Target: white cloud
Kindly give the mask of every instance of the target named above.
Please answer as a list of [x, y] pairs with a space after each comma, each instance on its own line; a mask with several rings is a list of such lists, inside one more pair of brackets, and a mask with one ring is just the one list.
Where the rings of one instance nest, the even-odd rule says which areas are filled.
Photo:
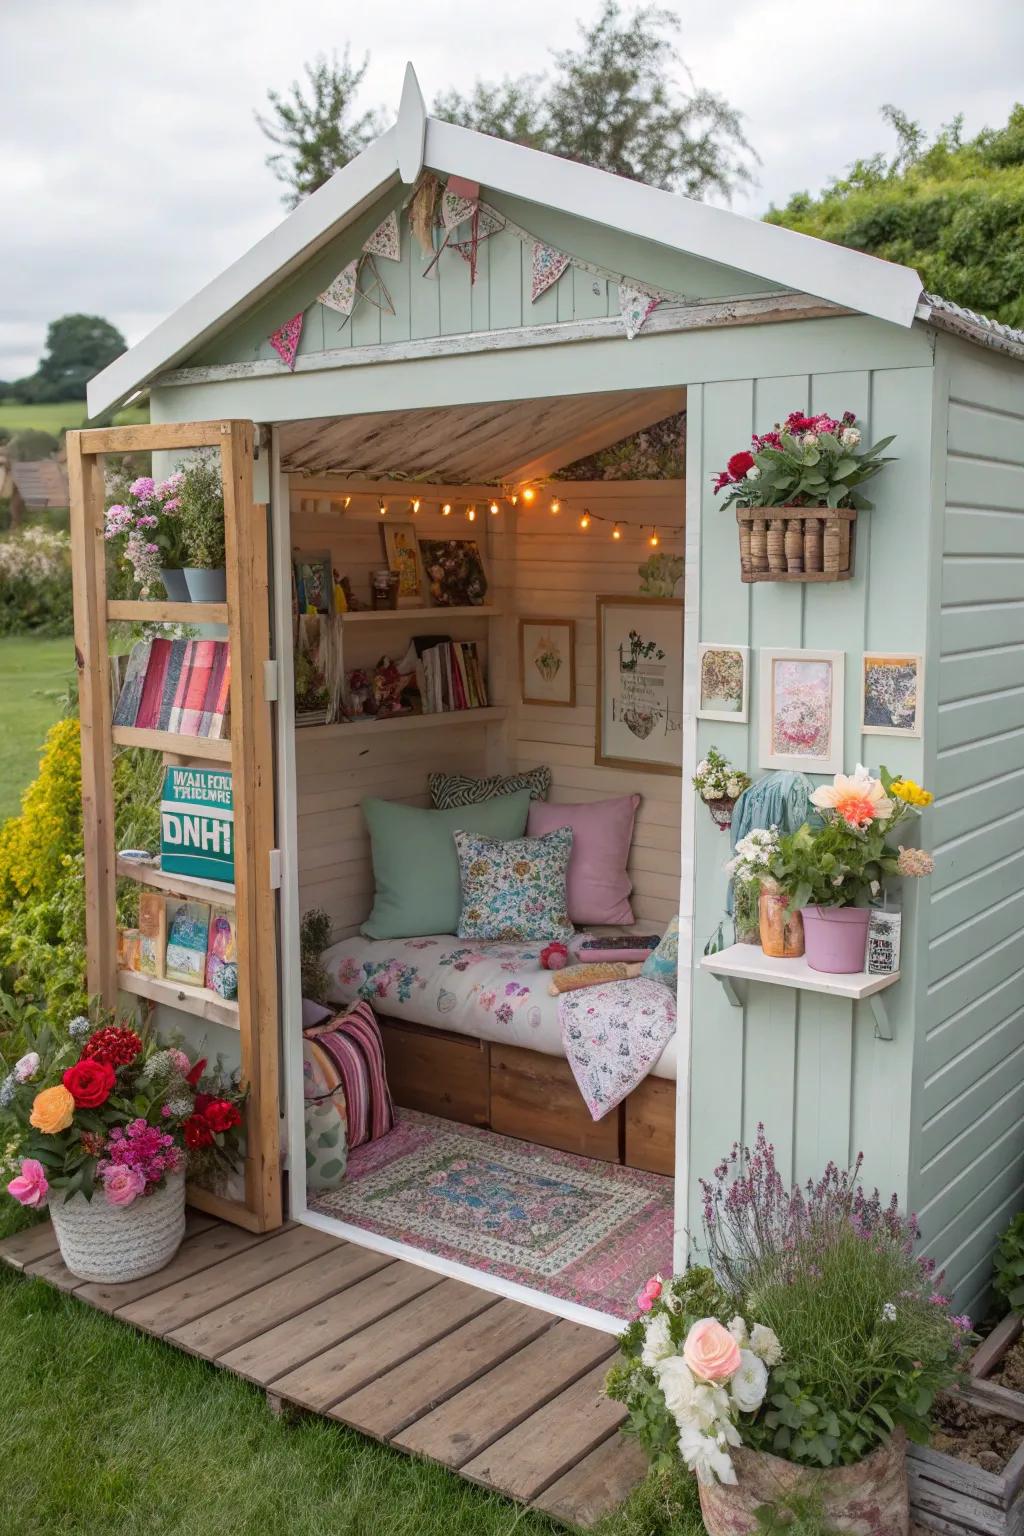
[[[577, 0], [578, 10], [558, 9], [547, 0], [491, 0], [483, 26], [478, 0], [437, 0], [428, 7], [401, 0], [356, 11], [325, 0], [246, 0], [87, 0], [5, 0], [0, 29], [6, 88], [0, 99], [0, 151], [7, 217], [0, 252], [0, 378], [34, 370], [49, 320], [72, 309], [104, 314], [134, 341], [282, 218], [281, 188], [263, 163], [268, 148], [252, 117], [271, 85], [284, 89], [313, 55], [351, 42], [354, 55], [372, 52], [365, 99], [395, 109], [406, 58], [414, 59], [427, 99], [450, 84], [539, 69], [549, 47], [564, 47], [575, 38], [575, 15], [595, 15], [599, 0]], [[809, 9], [804, 0], [733, 0], [715, 6], [671, 0], [681, 22], [680, 48], [698, 83], [719, 91], [746, 114], [748, 136], [763, 158], [757, 186], [736, 199], [735, 208], [755, 215], [799, 189], [815, 190], [857, 157], [892, 145], [877, 109], [890, 100], [932, 129], [963, 110], [968, 132], [1003, 121], [1019, 90], [1019, 60], [1024, 50], [1024, 6], [1006, 0], [863, 0], [859, 7]]]

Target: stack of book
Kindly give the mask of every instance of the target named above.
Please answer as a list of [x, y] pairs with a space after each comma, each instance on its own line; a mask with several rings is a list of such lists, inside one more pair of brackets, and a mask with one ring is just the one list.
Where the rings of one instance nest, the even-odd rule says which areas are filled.
[[186, 736], [226, 739], [229, 735], [230, 656], [227, 640], [171, 640], [158, 638], [137, 643], [130, 654], [113, 714], [113, 725], [159, 730]]
[[475, 642], [442, 641], [424, 648], [417, 664], [417, 672], [424, 713], [444, 712], [486, 707], [488, 702], [486, 687]]
[[140, 893], [138, 929], [119, 929], [119, 967], [148, 976], [203, 987], [230, 1001], [237, 997], [237, 945], [234, 909], [198, 901], [167, 897], [157, 892]]

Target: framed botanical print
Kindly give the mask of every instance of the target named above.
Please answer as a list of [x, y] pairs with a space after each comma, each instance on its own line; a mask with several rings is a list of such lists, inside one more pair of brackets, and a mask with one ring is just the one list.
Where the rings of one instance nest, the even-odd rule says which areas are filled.
[[433, 605], [442, 607], [461, 606], [477, 606], [485, 604], [488, 584], [485, 562], [479, 541], [471, 536], [465, 536], [455, 539], [419, 539], [419, 548], [425, 571], [430, 601]]
[[682, 600], [670, 598], [647, 598], [615, 595], [596, 598], [597, 636], [597, 707], [595, 761], [596, 765], [681, 775], [683, 703], [682, 696]]
[[425, 581], [415, 529], [412, 523], [389, 522], [381, 524], [381, 533], [385, 557], [390, 570], [399, 576], [398, 595], [398, 606], [422, 606], [426, 604]]
[[759, 658], [760, 767], [813, 773], [833, 774], [843, 769], [843, 708], [844, 652], [832, 651], [788, 650], [761, 648]]
[[522, 703], [573, 707], [575, 703], [575, 624], [573, 620], [520, 618], [519, 639], [521, 697]]
[[923, 656], [911, 654], [866, 653], [863, 662], [861, 730], [863, 734], [920, 737], [922, 733], [923, 682]]
[[701, 642], [698, 646], [698, 705], [696, 713], [699, 718], [744, 723], [748, 717], [748, 647], [740, 645], [733, 646]]

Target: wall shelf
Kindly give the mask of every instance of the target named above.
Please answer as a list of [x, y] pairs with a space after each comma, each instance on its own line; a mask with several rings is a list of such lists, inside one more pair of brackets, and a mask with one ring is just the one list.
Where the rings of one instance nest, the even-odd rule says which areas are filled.
[[757, 945], [735, 944], [715, 954], [706, 956], [701, 961], [701, 967], [719, 980], [730, 1003], [735, 1007], [743, 1007], [743, 998], [737, 990], [736, 983], [759, 982], [848, 999], [852, 1001], [867, 1000], [874, 1014], [877, 1038], [889, 1040], [893, 1038], [885, 1003], [880, 994], [900, 980], [900, 971], [883, 976], [865, 973], [834, 974], [812, 970], [804, 956], [793, 959], [778, 959], [767, 956]]
[[121, 991], [144, 998], [154, 1003], [176, 1008], [210, 1022], [218, 1023], [233, 1029], [239, 1029], [239, 1008], [237, 1002], [225, 1000], [210, 990], [161, 978], [156, 978], [133, 971], [120, 970], [117, 974], [117, 986]]
[[228, 763], [232, 762], [232, 742], [225, 739], [182, 735], [161, 730], [122, 726], [114, 726], [110, 734], [114, 745], [147, 748], [183, 757]]
[[381, 720], [372, 719], [296, 728], [297, 734], [304, 738], [307, 734], [322, 737], [346, 737], [358, 735], [373, 736], [386, 733], [425, 729], [453, 723], [479, 725], [484, 725], [504, 720], [508, 714], [505, 707], [481, 707], [468, 709], [396, 716]]
[[191, 877], [170, 873], [140, 864], [135, 860], [118, 857], [116, 861], [116, 873], [118, 877], [130, 879], [141, 885], [189, 900], [203, 900], [223, 906], [233, 906], [235, 901], [235, 883], [199, 880]]
[[148, 600], [110, 600], [107, 604], [107, 621], [123, 621], [148, 623], [205, 624], [210, 623], [228, 625], [228, 608], [226, 603], [206, 602], [197, 603]]
[[346, 613], [343, 617], [344, 624], [375, 622], [399, 622], [429, 620], [494, 618], [500, 616], [503, 611], [501, 607], [486, 605], [466, 606], [425, 606], [362, 610]]

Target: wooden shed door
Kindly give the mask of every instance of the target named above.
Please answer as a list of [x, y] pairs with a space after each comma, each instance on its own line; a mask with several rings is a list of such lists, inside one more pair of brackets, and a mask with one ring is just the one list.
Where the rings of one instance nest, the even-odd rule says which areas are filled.
[[[244, 420], [86, 430], [67, 433], [76, 646], [81, 726], [89, 992], [111, 1009], [128, 989], [148, 1008], [158, 1003], [239, 1029], [242, 1073], [248, 1088], [245, 1200], [228, 1199], [199, 1188], [190, 1190], [191, 1204], [256, 1232], [281, 1224], [281, 1203], [276, 895], [271, 876], [271, 854], [275, 845], [272, 732], [265, 683], [269, 646], [267, 509], [253, 502], [254, 426]], [[116, 905], [117, 866], [112, 782], [115, 753], [126, 746], [161, 752], [166, 763], [229, 766], [232, 772], [238, 977], [236, 1010], [210, 992], [118, 971]], [[211, 448], [219, 451], [224, 488], [227, 602], [197, 604], [155, 601], [107, 601], [105, 560], [103, 458], [107, 454]], [[230, 650], [230, 740], [215, 740], [112, 724], [112, 695], [107, 626], [117, 619], [158, 624], [214, 623], [226, 626]], [[156, 871], [136, 871], [131, 877], [174, 896], [232, 901], [231, 888], [205, 887]]]

